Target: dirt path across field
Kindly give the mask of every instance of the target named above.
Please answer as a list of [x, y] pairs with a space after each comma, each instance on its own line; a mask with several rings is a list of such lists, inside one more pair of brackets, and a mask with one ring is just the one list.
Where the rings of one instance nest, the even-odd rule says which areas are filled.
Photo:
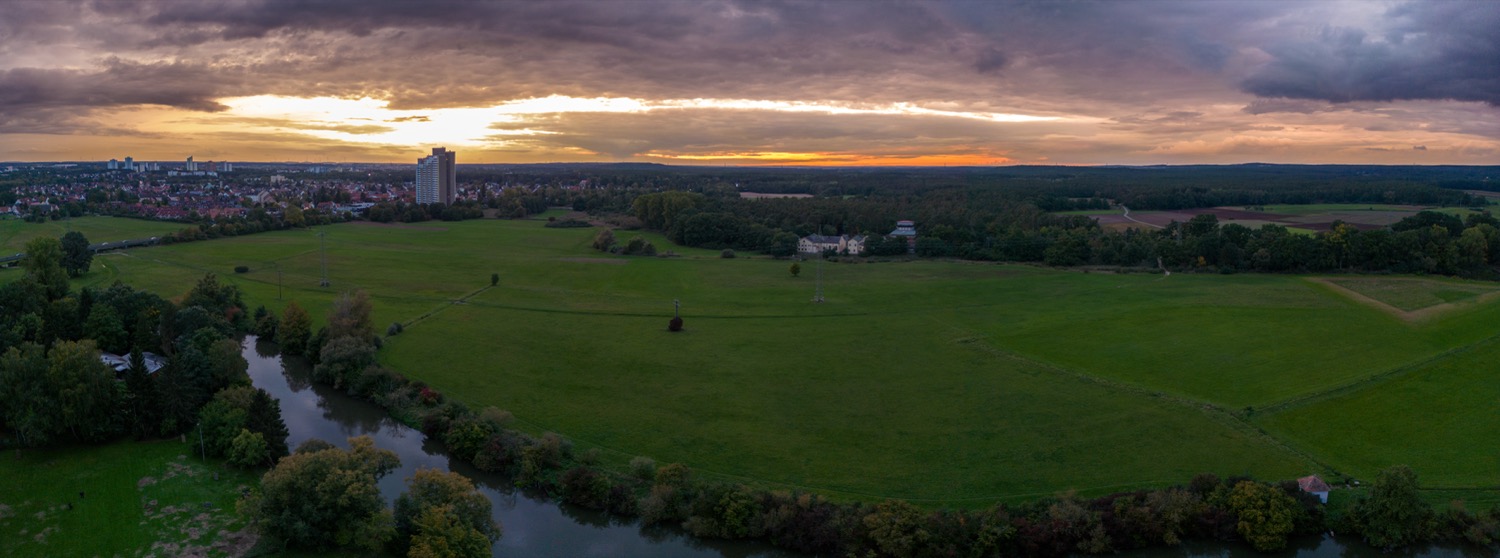
[[1354, 301], [1361, 303], [1396, 317], [1407, 323], [1417, 323], [1462, 307], [1489, 302], [1500, 298], [1500, 291], [1485, 293], [1468, 300], [1439, 304], [1411, 311], [1405, 311], [1343, 286], [1339, 285], [1329, 278], [1317, 277], [1307, 277], [1306, 280], [1324, 285]]
[[1136, 219], [1130, 216], [1130, 211], [1128, 207], [1121, 205], [1123, 212], [1123, 217], [1133, 222], [1160, 229], [1166, 228], [1163, 226]]

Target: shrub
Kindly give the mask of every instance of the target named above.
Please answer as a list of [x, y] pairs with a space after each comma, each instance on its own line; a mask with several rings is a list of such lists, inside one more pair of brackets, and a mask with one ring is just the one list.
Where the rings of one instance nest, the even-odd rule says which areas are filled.
[[669, 331], [676, 332], [680, 332], [683, 328], [683, 322], [682, 318], [678, 317], [673, 317], [669, 322]]
[[404, 326], [399, 322], [393, 322], [389, 327], [388, 325], [386, 336], [394, 336], [399, 334], [404, 331]]
[[247, 273], [251, 270], [248, 266], [240, 265], [234, 267], [234, 272], [240, 274]]
[[642, 456], [636, 456], [629, 463], [629, 468], [631, 476], [640, 480], [648, 482], [653, 481], [656, 475], [657, 467], [656, 462], [650, 458]]
[[616, 246], [616, 240], [612, 229], [602, 229], [596, 236], [592, 244], [593, 248], [600, 251], [613, 252], [612, 247]]
[[721, 258], [726, 259], [732, 259], [736, 257], [734, 250], [730, 249], [724, 249], [721, 253]]
[[793, 277], [797, 277], [800, 275], [801, 267], [799, 263], [792, 263], [789, 268], [789, 272]]

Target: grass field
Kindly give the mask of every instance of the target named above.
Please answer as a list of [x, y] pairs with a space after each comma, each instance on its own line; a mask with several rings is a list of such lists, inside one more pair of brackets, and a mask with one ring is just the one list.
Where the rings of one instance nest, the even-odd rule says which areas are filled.
[[[1443, 300], [1424, 321], [1402, 319], [1326, 283], [1289, 275], [1102, 274], [963, 262], [824, 263], [825, 304], [811, 304], [817, 265], [804, 261], [799, 279], [788, 274], [789, 262], [758, 258], [719, 259], [717, 251], [672, 247], [658, 235], [640, 233], [680, 258], [626, 258], [589, 250], [594, 229], [545, 229], [540, 221], [484, 221], [393, 226], [355, 224], [327, 227], [329, 289], [317, 287], [321, 267], [315, 231], [289, 231], [109, 254], [80, 284], [118, 279], [176, 297], [208, 270], [242, 286], [250, 303], [279, 308], [293, 298], [320, 318], [337, 291], [359, 287], [373, 295], [377, 328], [398, 320], [409, 325], [380, 352], [382, 362], [473, 405], [493, 405], [512, 411], [525, 429], [560, 432], [584, 447], [600, 447], [614, 464], [636, 455], [687, 463], [704, 474], [859, 498], [900, 497], [933, 504], [980, 505], [1075, 489], [1086, 494], [1183, 482], [1199, 471], [1277, 479], [1330, 471], [1370, 479], [1383, 466], [1409, 462], [1425, 478], [1454, 489], [1500, 486], [1494, 453], [1476, 450], [1500, 444], [1492, 416], [1495, 398], [1480, 366], [1500, 331], [1500, 304], [1457, 294], [1484, 284], [1423, 279], [1405, 287], [1407, 298]], [[681, 300], [686, 332], [665, 332], [674, 299]], [[1437, 435], [1415, 431], [1469, 425]]]
[[1371, 298], [1390, 306], [1407, 312], [1474, 299], [1488, 293], [1500, 291], [1500, 284], [1476, 281], [1466, 282], [1410, 278], [1377, 278], [1354, 277], [1330, 279], [1329, 282]]
[[28, 223], [20, 219], [0, 219], [0, 255], [7, 255], [23, 251], [25, 243], [37, 237], [49, 237], [58, 238], [71, 231], [81, 232], [91, 243], [126, 240], [156, 236], [181, 230], [186, 224], [115, 217], [89, 216], [42, 223]]
[[189, 555], [189, 546], [200, 547], [210, 556], [227, 556], [224, 547], [209, 551], [217, 542], [225, 545], [244, 540], [232, 535], [244, 525], [233, 509], [241, 488], [256, 485], [259, 475], [207, 464], [189, 456], [191, 445], [172, 440], [144, 443], [122, 442], [111, 445], [7, 452], [0, 460], [0, 526], [0, 555], [18, 557], [145, 555]]

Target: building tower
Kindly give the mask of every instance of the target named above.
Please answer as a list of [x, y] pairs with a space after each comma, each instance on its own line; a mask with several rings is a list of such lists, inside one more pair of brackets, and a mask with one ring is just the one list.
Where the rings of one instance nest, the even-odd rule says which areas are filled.
[[107, 170], [117, 170], [119, 167], [119, 163], [117, 159], [110, 159], [107, 165]]
[[127, 156], [124, 161], [123, 169], [132, 171], [136, 170], [134, 162], [133, 157]]
[[441, 203], [447, 205], [452, 203], [456, 196], [456, 153], [440, 147], [432, 149], [432, 155], [418, 159], [415, 184], [417, 204]]
[[185, 168], [184, 170], [191, 172], [197, 171], [197, 165], [194, 161], [194, 156], [188, 156], [186, 160]]

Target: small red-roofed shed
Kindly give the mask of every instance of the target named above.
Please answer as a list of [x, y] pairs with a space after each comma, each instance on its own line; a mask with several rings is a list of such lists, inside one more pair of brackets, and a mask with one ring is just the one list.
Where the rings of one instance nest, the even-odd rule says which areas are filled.
[[1298, 484], [1302, 490], [1318, 497], [1321, 502], [1326, 504], [1328, 500], [1328, 495], [1332, 488], [1316, 474], [1298, 479]]

